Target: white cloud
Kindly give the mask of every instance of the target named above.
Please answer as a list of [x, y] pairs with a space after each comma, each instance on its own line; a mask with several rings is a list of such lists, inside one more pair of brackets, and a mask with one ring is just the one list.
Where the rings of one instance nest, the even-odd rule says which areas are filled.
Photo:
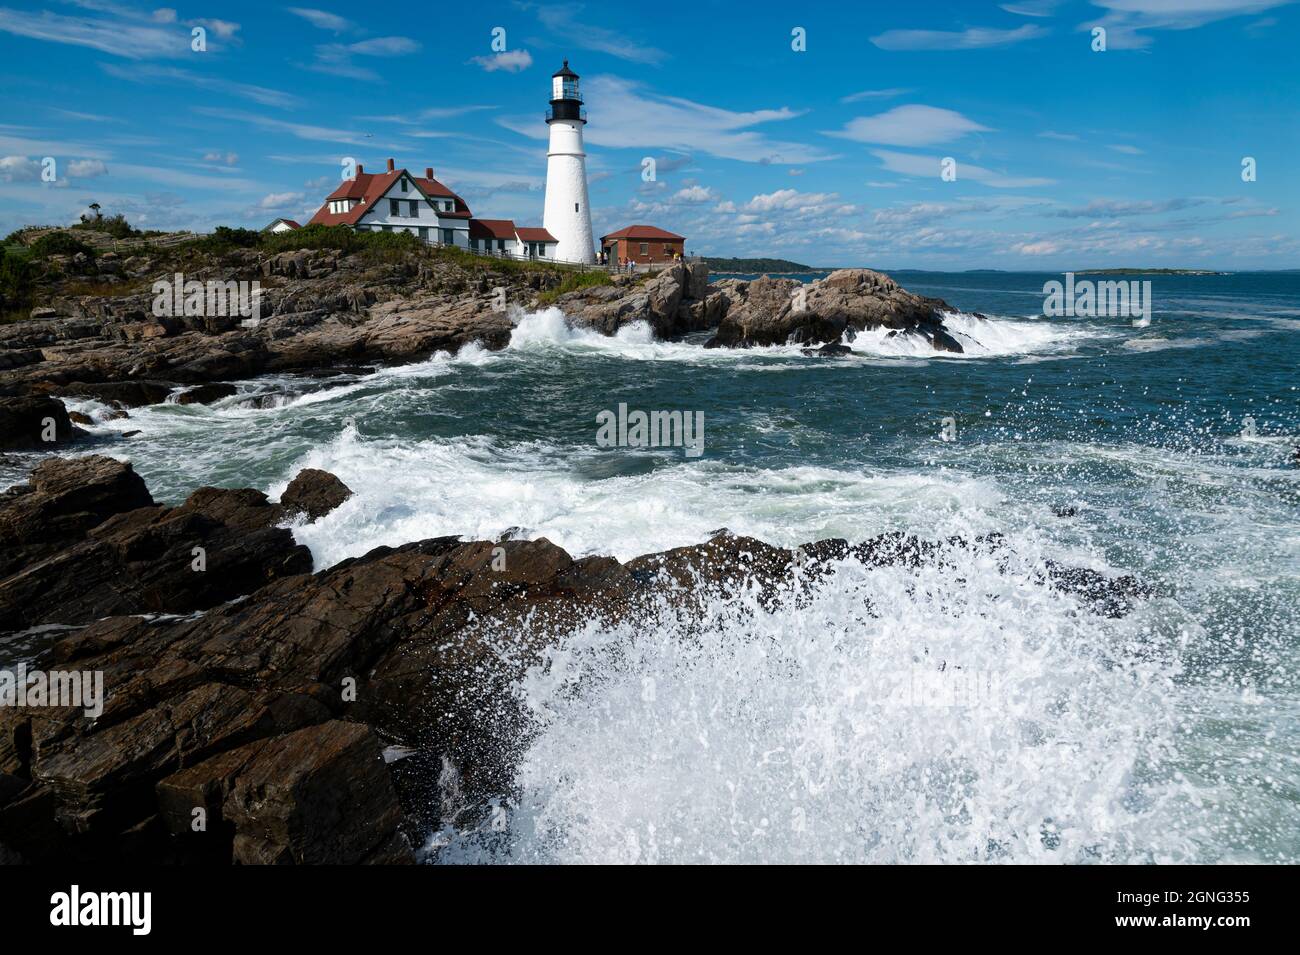
[[268, 193], [258, 204], [259, 208], [269, 210], [280, 210], [292, 205], [296, 205], [302, 202], [305, 197], [301, 192]]
[[224, 153], [218, 150], [206, 152], [203, 158], [205, 162], [214, 163], [218, 163], [232, 166], [237, 164], [239, 160], [238, 154], [231, 152]]
[[871, 38], [871, 42], [879, 48], [893, 51], [916, 50], [955, 50], [974, 49], [1003, 46], [1033, 39], [1046, 35], [1048, 31], [1036, 25], [1027, 24], [1014, 29], [970, 28], [960, 32], [924, 30], [890, 30]]
[[766, 194], [755, 195], [743, 208], [747, 213], [766, 214], [777, 212], [793, 213], [799, 216], [849, 215], [858, 211], [854, 205], [840, 202], [840, 197], [835, 193], [804, 193], [794, 189], [782, 189]]
[[316, 27], [336, 33], [352, 32], [357, 26], [351, 21], [339, 15], [313, 8], [295, 8], [288, 8], [288, 12], [307, 21]]
[[71, 160], [66, 167], [68, 176], [72, 178], [94, 178], [100, 176], [107, 175], [108, 171], [104, 162], [97, 159]]
[[1107, 147], [1114, 151], [1129, 155], [1143, 155], [1144, 151], [1138, 147], [1126, 144], [1114, 144]]
[[41, 163], [25, 156], [13, 155], [0, 157], [0, 179], [6, 182], [25, 181], [40, 181]]
[[952, 141], [970, 133], [991, 131], [988, 128], [952, 110], [909, 103], [874, 116], [854, 118], [840, 131], [827, 131], [826, 135], [862, 142], [901, 146], [923, 146]]
[[[873, 154], [879, 159], [887, 170], [905, 175], [939, 180], [941, 169], [941, 158], [886, 150], [874, 150]], [[960, 161], [956, 165], [957, 181], [969, 180], [995, 188], [1026, 188], [1055, 184], [1055, 179], [1035, 177], [1013, 177], [998, 173], [983, 167]]]
[[488, 72], [498, 71], [513, 72], [520, 72], [532, 65], [533, 59], [529, 51], [525, 49], [520, 49], [496, 53], [490, 56], [476, 56], [471, 58], [470, 62], [477, 64]]
[[672, 196], [673, 200], [681, 202], [698, 203], [713, 201], [716, 197], [711, 188], [695, 185], [680, 190]]

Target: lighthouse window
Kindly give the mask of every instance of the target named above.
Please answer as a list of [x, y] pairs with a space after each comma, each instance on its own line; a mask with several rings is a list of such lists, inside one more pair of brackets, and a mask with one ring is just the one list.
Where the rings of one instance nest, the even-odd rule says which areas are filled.
[[579, 204], [575, 202], [575, 213], [579, 212]]

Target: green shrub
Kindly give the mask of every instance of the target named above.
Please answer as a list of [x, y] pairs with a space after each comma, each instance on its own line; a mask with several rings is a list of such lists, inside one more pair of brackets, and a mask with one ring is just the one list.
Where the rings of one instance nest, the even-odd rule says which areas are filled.
[[129, 224], [122, 213], [113, 216], [87, 220], [76, 223], [70, 228], [105, 233], [117, 239], [122, 239], [139, 236], [141, 234]]
[[28, 250], [15, 246], [0, 247], [0, 321], [11, 321], [26, 318], [31, 306], [35, 271]]
[[35, 241], [29, 248], [30, 256], [35, 259], [44, 259], [51, 255], [74, 255], [78, 253], [84, 253], [90, 257], [94, 257], [95, 251], [88, 245], [69, 233], [60, 231], [48, 233]]
[[563, 294], [581, 289], [603, 285], [612, 284], [613, 278], [610, 273], [603, 271], [589, 271], [585, 272], [567, 272], [559, 285], [552, 289], [542, 291], [537, 298], [540, 305], [549, 305], [556, 301]]

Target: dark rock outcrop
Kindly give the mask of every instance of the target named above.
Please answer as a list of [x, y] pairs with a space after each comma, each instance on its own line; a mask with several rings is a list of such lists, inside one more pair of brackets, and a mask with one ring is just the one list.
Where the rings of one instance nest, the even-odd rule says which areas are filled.
[[281, 506], [288, 515], [304, 514], [311, 522], [327, 514], [352, 496], [352, 491], [334, 475], [318, 469], [309, 469], [301, 471], [289, 484], [280, 499]]
[[[311, 553], [280, 526], [287, 512], [259, 491], [199, 488], [180, 507], [157, 506], [130, 465], [100, 456], [45, 461], [34, 470], [30, 482], [0, 495], [0, 631], [50, 624], [82, 624], [110, 614], [185, 613], [208, 608], [247, 593], [271, 581], [312, 570]], [[315, 517], [328, 512], [344, 487], [326, 472], [314, 472], [298, 484]]]
[[49, 448], [71, 439], [74, 435], [73, 425], [63, 402], [48, 397], [24, 396], [9, 398], [0, 398], [0, 450], [13, 450], [33, 448]]

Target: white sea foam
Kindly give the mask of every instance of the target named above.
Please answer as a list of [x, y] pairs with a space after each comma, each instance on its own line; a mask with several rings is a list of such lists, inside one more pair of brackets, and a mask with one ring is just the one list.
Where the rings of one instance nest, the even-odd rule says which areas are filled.
[[516, 687], [538, 725], [517, 775], [518, 797], [509, 807], [510, 838], [489, 851], [474, 837], [454, 834], [438, 860], [611, 863], [794, 862], [1006, 862], [1183, 861], [1198, 857], [1197, 834], [1183, 817], [1192, 789], [1173, 774], [1150, 771], [1178, 728], [1178, 658], [1171, 649], [1131, 653], [1137, 627], [1081, 614], [1073, 600], [1041, 587], [1018, 567], [1003, 573], [990, 554], [961, 552], [948, 570], [864, 569], [851, 561], [807, 604], [766, 613], [745, 597], [714, 603], [702, 634], [671, 614], [618, 626], [591, 626], [562, 640]]

